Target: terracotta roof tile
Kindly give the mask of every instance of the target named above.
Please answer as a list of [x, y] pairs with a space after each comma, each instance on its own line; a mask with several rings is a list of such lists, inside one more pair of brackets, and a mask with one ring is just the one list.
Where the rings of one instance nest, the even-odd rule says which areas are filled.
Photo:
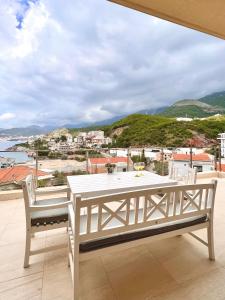
[[[211, 160], [208, 154], [206, 153], [202, 153], [200, 154], [193, 154], [192, 156], [192, 160], [195, 161], [211, 161]], [[184, 161], [190, 161], [190, 154], [178, 154], [174, 153], [172, 156], [173, 160]]]
[[[12, 167], [3, 169], [0, 169], [0, 184], [5, 183], [19, 182], [26, 178], [29, 174], [35, 174], [36, 176], [36, 170], [37, 169], [26, 166], [16, 166]], [[49, 174], [45, 172], [38, 170], [38, 174], [37, 172], [38, 177], [41, 176], [45, 176]]]

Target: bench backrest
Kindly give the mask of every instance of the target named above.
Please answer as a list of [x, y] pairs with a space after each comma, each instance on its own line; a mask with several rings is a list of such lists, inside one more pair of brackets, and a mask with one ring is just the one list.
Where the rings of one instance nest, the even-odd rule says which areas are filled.
[[200, 216], [207, 214], [213, 215], [213, 211], [215, 198], [215, 194], [217, 182], [212, 180], [212, 183], [205, 184], [185, 185], [174, 186], [159, 188], [153, 188], [104, 196], [100, 196], [92, 198], [83, 199], [79, 196], [74, 197], [73, 202], [74, 211], [75, 233], [80, 241], [85, 241], [89, 240], [141, 229], [151, 226], [179, 220], [184, 220], [191, 217]]

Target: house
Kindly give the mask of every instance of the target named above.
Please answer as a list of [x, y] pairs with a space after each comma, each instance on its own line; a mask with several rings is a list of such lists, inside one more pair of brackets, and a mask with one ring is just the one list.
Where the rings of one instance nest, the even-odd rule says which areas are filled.
[[66, 133], [67, 142], [70, 146], [73, 142], [73, 136], [72, 135], [68, 133], [67, 135]]
[[162, 149], [164, 150], [156, 153], [156, 158], [155, 160], [159, 161], [163, 160], [164, 161], [169, 161], [171, 159], [172, 155], [172, 151], [167, 149]]
[[11, 158], [4, 157], [0, 157], [0, 169], [5, 168], [11, 167], [14, 166], [15, 160]]
[[222, 134], [219, 134], [218, 140], [220, 140], [221, 150], [221, 157], [225, 157], [225, 133], [220, 133]]
[[126, 157], [106, 157], [102, 158], [89, 158], [88, 161], [88, 172], [91, 174], [102, 173], [106, 173], [107, 171], [105, 165], [109, 163], [111, 164], [115, 164], [116, 165], [115, 170], [117, 172], [124, 172], [128, 171], [128, 167], [130, 171], [131, 170], [133, 169], [133, 163], [131, 159]]
[[197, 154], [204, 153], [204, 149], [203, 148], [199, 148], [193, 147], [192, 148], [188, 147], [179, 147], [181, 148], [176, 148], [175, 151], [175, 153], [182, 154], [190, 154], [191, 149], [192, 151], [193, 154]]
[[[211, 156], [209, 154], [205, 153], [200, 153], [202, 154], [193, 154], [192, 157], [192, 167], [197, 168], [198, 173], [199, 172], [203, 172], [212, 171], [214, 168], [213, 160]], [[183, 168], [190, 166], [191, 157], [190, 154], [181, 154], [173, 153], [172, 156], [171, 160], [169, 162], [169, 167], [170, 167], [172, 163], [174, 167]]]
[[[36, 176], [36, 169], [28, 166], [23, 165], [10, 167], [8, 168], [0, 169], [0, 191], [2, 189], [1, 188], [8, 189], [14, 189], [21, 185], [21, 183], [28, 175], [32, 174]], [[48, 173], [44, 171], [38, 170], [37, 172], [38, 180], [45, 180], [53, 178], [53, 176]]]

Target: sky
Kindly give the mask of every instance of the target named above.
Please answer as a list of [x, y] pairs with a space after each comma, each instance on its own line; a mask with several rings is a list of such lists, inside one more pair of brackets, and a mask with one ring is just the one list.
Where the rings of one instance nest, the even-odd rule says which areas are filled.
[[117, 116], [167, 105], [182, 99], [196, 99], [210, 93], [225, 90], [225, 41], [134, 11], [103, 0], [78, 0], [74, 1], [52, 0], [0, 0], [0, 128], [23, 127], [34, 124], [42, 126], [48, 125], [59, 126], [67, 124], [92, 123]]

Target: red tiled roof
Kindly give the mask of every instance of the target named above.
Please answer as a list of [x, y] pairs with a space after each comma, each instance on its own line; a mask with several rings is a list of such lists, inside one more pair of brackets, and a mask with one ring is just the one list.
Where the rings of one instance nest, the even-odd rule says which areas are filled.
[[102, 158], [91, 158], [89, 159], [91, 164], [105, 164], [109, 163], [113, 164], [120, 163], [127, 163], [127, 157], [111, 157], [107, 158], [106, 157]]
[[[0, 184], [4, 183], [8, 183], [19, 182], [26, 178], [29, 174], [33, 174], [36, 175], [36, 169], [26, 166], [16, 166], [8, 168], [0, 169]], [[44, 176], [48, 175], [48, 173], [38, 170], [37, 175], [40, 176]]]
[[[208, 154], [206, 153], [202, 153], [200, 154], [193, 154], [192, 156], [192, 160], [195, 161], [211, 161], [211, 160]], [[190, 154], [173, 154], [172, 156], [173, 160], [184, 161], [190, 161]]]

